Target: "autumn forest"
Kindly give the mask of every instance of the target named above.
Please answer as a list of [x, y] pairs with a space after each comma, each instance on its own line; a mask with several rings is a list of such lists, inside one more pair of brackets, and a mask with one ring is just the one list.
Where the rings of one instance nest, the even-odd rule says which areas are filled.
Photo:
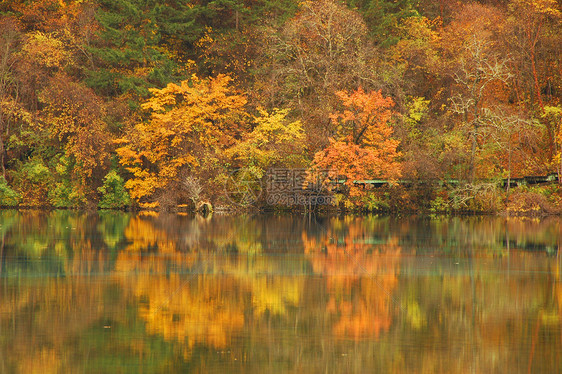
[[[262, 181], [270, 168], [330, 170], [325, 181], [342, 180], [342, 184], [326, 183], [326, 192], [334, 195], [334, 205], [351, 210], [389, 211], [422, 209], [435, 212], [451, 211], [558, 213], [562, 210], [562, 192], [556, 182], [562, 172], [562, 0], [328, 0], [308, 1], [286, 0], [4, 0], [0, 8], [0, 205], [78, 208], [120, 208], [191, 209], [206, 201], [216, 207], [229, 205], [224, 185], [243, 171]], [[551, 175], [553, 182], [538, 185], [510, 184], [512, 178]], [[387, 184], [374, 188], [354, 182], [381, 179]]]

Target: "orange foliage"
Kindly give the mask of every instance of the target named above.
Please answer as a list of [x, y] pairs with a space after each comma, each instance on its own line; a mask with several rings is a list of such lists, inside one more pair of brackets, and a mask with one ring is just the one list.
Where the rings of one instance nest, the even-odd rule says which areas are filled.
[[[338, 125], [338, 137], [345, 140], [356, 144], [376, 147], [382, 142], [388, 141], [392, 134], [392, 129], [388, 124], [392, 114], [391, 108], [395, 105], [392, 99], [383, 97], [380, 90], [367, 93], [361, 88], [359, 88], [350, 94], [348, 91], [338, 91], [336, 93], [345, 108], [344, 112], [339, 112], [331, 115], [332, 120]], [[391, 141], [384, 146], [394, 145], [394, 149], [398, 144], [398, 141]]]
[[358, 339], [378, 337], [381, 331], [388, 331], [391, 325], [392, 291], [397, 287], [401, 248], [393, 238], [389, 239], [387, 243], [374, 247], [364, 242], [366, 227], [361, 225], [361, 221], [351, 222], [347, 227], [348, 231], [342, 240], [338, 238], [337, 232], [329, 232], [319, 240], [308, 237], [307, 233], [303, 231], [303, 240], [307, 256], [312, 265], [314, 272], [322, 275], [327, 278], [327, 286], [330, 297], [326, 307], [328, 313], [338, 316], [333, 328], [334, 334], [339, 337], [344, 338]]
[[[380, 91], [367, 93], [360, 88], [350, 94], [346, 91], [341, 91], [337, 93], [345, 108], [343, 112], [336, 113], [331, 116], [332, 120], [338, 124], [338, 140], [331, 139], [328, 147], [322, 151], [316, 152], [312, 166], [317, 169], [327, 169], [331, 170], [328, 177], [334, 179], [342, 175], [347, 179], [346, 184], [351, 187], [354, 180], [381, 178], [395, 179], [401, 175], [401, 166], [397, 159], [401, 155], [397, 150], [399, 142], [391, 138], [393, 130], [389, 123], [392, 113], [390, 109], [394, 104], [391, 98], [384, 98]], [[352, 189], [350, 194], [355, 195], [360, 192]]]

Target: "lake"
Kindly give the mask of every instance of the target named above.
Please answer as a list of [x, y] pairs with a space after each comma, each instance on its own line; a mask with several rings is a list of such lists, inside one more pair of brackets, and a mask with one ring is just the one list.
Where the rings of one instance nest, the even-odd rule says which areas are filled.
[[561, 221], [558, 217], [541, 220], [493, 217], [425, 217], [262, 215], [200, 217], [149, 213], [41, 211], [0, 211], [0, 373], [419, 373], [562, 373], [562, 344]]

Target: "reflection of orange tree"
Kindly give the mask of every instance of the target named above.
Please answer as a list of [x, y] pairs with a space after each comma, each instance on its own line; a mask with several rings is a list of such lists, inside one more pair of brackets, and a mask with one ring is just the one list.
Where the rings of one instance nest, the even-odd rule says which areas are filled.
[[344, 338], [356, 339], [378, 337], [381, 331], [387, 331], [391, 323], [391, 293], [397, 285], [397, 274], [399, 270], [399, 261], [401, 249], [397, 244], [395, 239], [389, 239], [383, 244], [376, 245], [370, 244], [366, 234], [366, 227], [357, 221], [351, 221], [344, 236], [338, 236], [337, 232], [330, 230], [319, 239], [310, 237], [303, 231], [303, 240], [305, 247], [305, 252], [312, 265], [314, 272], [325, 275], [329, 297], [327, 308], [328, 313], [337, 316], [337, 321], [333, 327], [335, 335]]

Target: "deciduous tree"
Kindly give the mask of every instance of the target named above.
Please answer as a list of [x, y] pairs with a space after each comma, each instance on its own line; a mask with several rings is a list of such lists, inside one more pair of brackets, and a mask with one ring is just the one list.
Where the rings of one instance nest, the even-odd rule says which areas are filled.
[[[170, 83], [164, 89], [151, 89], [152, 97], [141, 106], [151, 115], [148, 120], [134, 126], [125, 137], [119, 141], [121, 145], [117, 150], [121, 163], [133, 176], [125, 183], [133, 199], [145, 201], [153, 199], [164, 191], [173, 192], [181, 182], [179, 177], [181, 172], [200, 175], [222, 167], [219, 161], [224, 155], [224, 150], [232, 147], [245, 129], [247, 122], [245, 109], [246, 99], [231, 86], [231, 78], [223, 75], [207, 79], [200, 79], [194, 75], [190, 81], [183, 81], [179, 84]], [[213, 175], [207, 175], [206, 180], [212, 179]]]
[[468, 166], [468, 176], [471, 182], [476, 178], [475, 168], [478, 149], [481, 143], [485, 141], [487, 127], [483, 117], [490, 111], [486, 110], [501, 98], [502, 85], [507, 84], [511, 76], [508, 66], [508, 60], [491, 49], [490, 41], [473, 36], [472, 40], [468, 40], [464, 46], [466, 53], [461, 57], [458, 69], [455, 73], [454, 78], [458, 86], [458, 91], [451, 99], [452, 106], [451, 110], [462, 117], [460, 124], [468, 137], [470, 145], [470, 162]]
[[[333, 114], [331, 119], [337, 124], [338, 134], [337, 139], [331, 139], [329, 146], [315, 154], [312, 166], [317, 169], [330, 169], [329, 178], [336, 179], [341, 176], [345, 177], [347, 186], [352, 188], [354, 180], [360, 180], [378, 178], [396, 179], [400, 174], [400, 163], [397, 158], [401, 155], [397, 149], [399, 142], [391, 137], [393, 130], [389, 123], [392, 113], [390, 109], [394, 104], [392, 99], [383, 97], [380, 91], [366, 93], [361, 88], [351, 93], [343, 91], [337, 93], [344, 107], [344, 111]], [[351, 188], [352, 195], [359, 195], [359, 190]]]
[[240, 166], [247, 167], [252, 166], [257, 168], [256, 172], [263, 175], [268, 167], [290, 167], [303, 166], [305, 162], [304, 154], [305, 146], [304, 142], [305, 138], [303, 127], [300, 121], [291, 121], [286, 118], [288, 114], [288, 110], [283, 110], [275, 109], [271, 114], [263, 109], [259, 109], [259, 116], [254, 117], [255, 125], [252, 131], [245, 135], [241, 141], [236, 143], [228, 152], [234, 159], [234, 163], [239, 163]]
[[374, 51], [368, 37], [367, 27], [359, 14], [335, 0], [324, 0], [315, 2], [309, 1], [303, 2], [297, 15], [288, 21], [280, 32], [271, 31], [271, 39], [266, 54], [268, 58], [264, 63], [264, 80], [268, 86], [261, 92], [274, 90], [271, 95], [264, 95], [271, 98], [270, 106], [294, 108], [303, 121], [311, 149], [315, 150], [326, 144], [327, 136], [333, 136], [333, 127], [327, 115], [335, 109], [337, 102], [334, 93], [339, 90], [372, 85], [374, 81], [374, 75], [370, 64], [375, 58]]

